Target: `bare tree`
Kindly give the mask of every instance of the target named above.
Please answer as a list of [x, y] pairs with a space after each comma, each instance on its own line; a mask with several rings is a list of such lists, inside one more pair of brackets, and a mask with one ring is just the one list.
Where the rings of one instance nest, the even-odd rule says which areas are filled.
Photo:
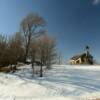
[[14, 71], [16, 71], [12, 69], [14, 68], [12, 66], [13, 64], [16, 70], [16, 67], [17, 63], [22, 61], [23, 59], [24, 50], [22, 46], [22, 41], [21, 34], [18, 32], [16, 32], [9, 40], [8, 47], [8, 51], [6, 52], [10, 53], [8, 55], [9, 63], [11, 66], [12, 71]]
[[46, 34], [41, 38], [41, 42], [43, 42], [44, 46], [43, 44], [44, 52], [43, 64], [47, 66], [48, 69], [50, 69], [51, 65], [55, 63], [56, 61], [56, 55], [57, 57], [56, 48], [56, 43], [55, 39], [51, 37]]
[[40, 56], [38, 56], [40, 60], [41, 64], [40, 69], [40, 77], [44, 76], [43, 75], [43, 66], [46, 66], [46, 68], [50, 69], [52, 64], [55, 62], [56, 50], [55, 51], [56, 44], [54, 38], [51, 37], [46, 34], [45, 35], [39, 38], [38, 41], [38, 55]]
[[30, 14], [23, 19], [21, 23], [21, 32], [23, 33], [25, 45], [25, 57], [24, 61], [26, 62], [27, 57], [29, 52], [29, 49], [32, 38], [34, 38], [38, 36], [42, 31], [41, 30], [43, 29], [40, 29], [46, 25], [46, 22], [42, 17], [35, 13], [32, 13]]
[[57, 54], [57, 62], [60, 66], [63, 62], [62, 53], [60, 52], [58, 53]]
[[38, 40], [38, 56], [41, 64], [40, 67], [40, 77], [43, 77], [43, 64], [45, 51], [44, 49], [44, 45], [42, 41], [40, 40]]
[[5, 37], [5, 36], [1, 34], [0, 37], [0, 66], [4, 67], [5, 66], [9, 65], [8, 55], [7, 50], [8, 50], [7, 47], [8, 49], [7, 37]]
[[38, 49], [37, 40], [33, 40], [30, 45], [30, 53], [32, 66], [33, 71], [33, 75], [34, 75], [34, 71], [35, 71], [34, 65], [36, 61], [37, 57], [36, 58], [38, 51]]

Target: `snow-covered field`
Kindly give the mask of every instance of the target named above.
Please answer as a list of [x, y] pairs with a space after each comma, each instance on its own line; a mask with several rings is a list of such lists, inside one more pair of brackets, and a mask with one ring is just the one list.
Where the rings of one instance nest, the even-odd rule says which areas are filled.
[[91, 100], [96, 98], [100, 98], [100, 66], [80, 66], [62, 65], [57, 65], [53, 66], [51, 70], [46, 70], [48, 71], [44, 72], [44, 77], [42, 78], [35, 76], [36, 77], [32, 77], [32, 71], [30, 67], [30, 65], [22, 67], [21, 66], [20, 70], [13, 74], [12, 73], [8, 74], [0, 73], [0, 100]]

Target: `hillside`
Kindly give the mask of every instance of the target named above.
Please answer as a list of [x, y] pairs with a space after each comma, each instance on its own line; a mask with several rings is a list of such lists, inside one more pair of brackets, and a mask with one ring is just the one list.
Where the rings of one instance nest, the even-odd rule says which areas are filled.
[[56, 65], [52, 67], [52, 69], [45, 72], [44, 71], [44, 76], [43, 78], [37, 77], [39, 76], [32, 77], [32, 71], [29, 64], [29, 66], [20, 67], [20, 70], [13, 74], [12, 73], [8, 74], [0, 73], [0, 98], [3, 100], [26, 100], [27, 97], [27, 100], [56, 100], [54, 99], [63, 100], [82, 100], [93, 99], [97, 97], [99, 98], [100, 96], [100, 70], [99, 66], [79, 66], [61, 65]]

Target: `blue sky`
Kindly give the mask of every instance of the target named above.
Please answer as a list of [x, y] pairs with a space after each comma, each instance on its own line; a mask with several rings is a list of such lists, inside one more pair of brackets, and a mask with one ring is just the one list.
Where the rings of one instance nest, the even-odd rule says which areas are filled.
[[47, 29], [50, 35], [55, 36], [58, 44], [57, 48], [60, 51], [66, 60], [70, 58], [72, 56], [76, 54], [84, 52], [84, 47], [87, 45], [89, 45], [92, 53], [95, 58], [96, 59], [100, 61], [100, 0], [0, 0], [0, 33], [6, 34], [8, 35], [12, 34], [20, 29], [20, 23], [23, 18], [28, 14], [31, 12], [37, 12], [43, 17], [44, 17], [48, 24], [47, 27]]

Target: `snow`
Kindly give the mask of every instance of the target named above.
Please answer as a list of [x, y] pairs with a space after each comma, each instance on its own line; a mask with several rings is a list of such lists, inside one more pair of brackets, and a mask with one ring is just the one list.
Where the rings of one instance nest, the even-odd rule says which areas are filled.
[[100, 98], [100, 66], [95, 66], [97, 65], [91, 66], [86, 66], [88, 65], [83, 66], [69, 65], [54, 65], [51, 70], [48, 70], [44, 72], [44, 77], [41, 78], [37, 76], [32, 77], [32, 70], [30, 65], [26, 65], [28, 66], [24, 66], [20, 67], [18, 71], [14, 73], [4, 74], [6, 73], [0, 73], [0, 100], [91, 100], [96, 98]]

